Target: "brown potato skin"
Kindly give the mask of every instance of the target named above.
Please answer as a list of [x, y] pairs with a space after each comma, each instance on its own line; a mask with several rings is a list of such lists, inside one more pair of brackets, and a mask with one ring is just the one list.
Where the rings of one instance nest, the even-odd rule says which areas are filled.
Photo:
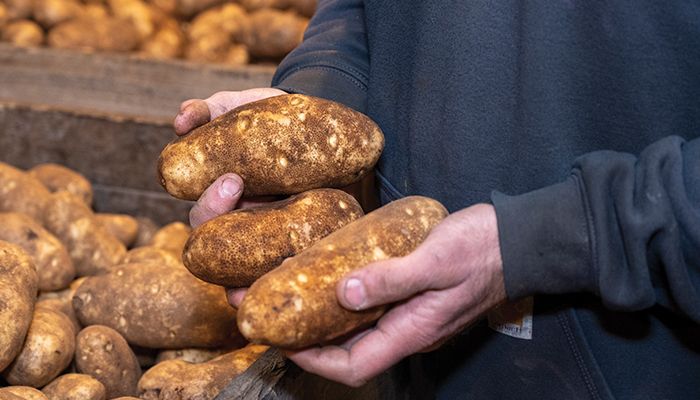
[[72, 302], [70, 298], [64, 297], [51, 298], [38, 300], [35, 305], [35, 309], [42, 308], [47, 308], [62, 313], [68, 317], [72, 325], [75, 332], [79, 332], [82, 328], [82, 327], [76, 316], [72, 306]]
[[[22, 400], [49, 400], [42, 392], [37, 389], [27, 386], [10, 386], [8, 387], [0, 388], [0, 400], [10, 400], [15, 398]], [[16, 397], [7, 396], [12, 395]]]
[[295, 48], [302, 42], [304, 33], [308, 23], [307, 19], [299, 16], [293, 12], [283, 11], [272, 9], [263, 9], [251, 13], [250, 18], [251, 27], [244, 41], [253, 57], [264, 58], [280, 59]]
[[0, 162], [0, 212], [17, 212], [26, 214], [38, 221], [42, 221], [44, 210], [50, 195], [49, 191], [36, 179], [30, 176], [24, 172], [6, 163]]
[[154, 234], [159, 230], [159, 226], [151, 219], [147, 217], [136, 217], [139, 225], [137, 237], [133, 245], [135, 247], [140, 247], [148, 245]]
[[277, 96], [246, 104], [235, 109], [167, 145], [160, 155], [158, 164], [161, 184], [172, 195], [181, 199], [196, 200], [210, 184], [225, 173], [234, 172], [240, 175], [245, 183], [244, 196], [294, 194], [321, 187], [344, 187], [360, 179], [374, 166], [383, 148], [384, 138], [378, 126], [366, 116], [338, 103], [303, 95], [294, 94]]
[[90, 182], [81, 174], [73, 170], [58, 164], [50, 163], [44, 163], [35, 166], [27, 171], [29, 175], [39, 180], [49, 191], [54, 192], [65, 190], [77, 196], [83, 200], [86, 205], [91, 206], [93, 198], [93, 190]]
[[267, 346], [249, 345], [242, 349], [222, 355], [207, 362], [198, 364], [192, 364], [179, 360], [169, 360], [158, 364], [145, 373], [139, 382], [140, 398], [147, 400], [161, 400], [165, 399], [172, 400], [207, 400], [212, 399], [235, 377], [241, 374], [255, 362], [268, 348]]
[[252, 342], [267, 344], [283, 348], [301, 348], [331, 340], [379, 318], [385, 311], [384, 307], [354, 312], [343, 308], [338, 302], [336, 296], [336, 284], [347, 274], [372, 262], [407, 255], [419, 245], [429, 233], [448, 213], [438, 201], [419, 196], [411, 196], [391, 203], [368, 214], [364, 217], [331, 234], [296, 256], [288, 259], [279, 267], [263, 276], [250, 287], [238, 311], [238, 325], [241, 333]]
[[192, 273], [202, 280], [226, 287], [248, 287], [261, 276], [280, 265], [283, 260], [300, 252], [322, 238], [364, 215], [361, 207], [353, 197], [345, 192], [335, 189], [315, 189], [300, 194], [285, 200], [254, 208], [237, 210], [210, 220], [193, 231], [183, 253], [183, 262]]
[[222, 288], [204, 282], [194, 277], [184, 266], [174, 267], [156, 264], [127, 264], [119, 266], [110, 274], [87, 278], [78, 289], [73, 299], [73, 306], [82, 325], [106, 325], [118, 331], [130, 344], [144, 347], [161, 349], [195, 347], [217, 347], [227, 341], [235, 332], [235, 310], [228, 305]]
[[186, 348], [188, 349], [166, 350], [159, 352], [156, 358], [156, 364], [166, 361], [173, 360], [180, 360], [188, 363], [197, 364], [207, 362], [230, 351], [231, 350], [219, 349]]
[[76, 341], [75, 363], [78, 372], [89, 375], [101, 382], [105, 388], [107, 398], [111, 398], [129, 395], [136, 395], [138, 381], [141, 376], [141, 370], [137, 358], [124, 338], [116, 331], [109, 327], [98, 325], [93, 325], [83, 329], [78, 335]]
[[43, 31], [39, 25], [30, 20], [21, 19], [21, 20], [10, 21], [3, 27], [0, 39], [11, 43], [14, 45], [24, 47], [35, 47], [40, 45], [44, 42], [45, 36]]
[[37, 292], [37, 276], [32, 258], [23, 251], [22, 247], [0, 240], [0, 304], [4, 305], [0, 318], [0, 350], [0, 370], [5, 369], [21, 351], [25, 337], [31, 324]]
[[190, 227], [181, 222], [173, 222], [162, 227], [154, 234], [150, 241], [149, 245], [169, 251], [175, 255], [180, 259], [185, 245], [190, 235], [191, 231]]
[[96, 213], [95, 216], [96, 220], [110, 233], [127, 247], [131, 246], [136, 239], [138, 232], [138, 222], [134, 217], [124, 214], [100, 213]]
[[105, 388], [100, 382], [88, 375], [82, 374], [68, 373], [57, 378], [41, 390], [51, 400], [106, 400], [106, 395]]
[[0, 213], [0, 239], [16, 244], [23, 248], [29, 255], [33, 257], [39, 281], [39, 289], [43, 291], [54, 291], [66, 288], [75, 277], [76, 272], [68, 252], [60, 240], [45, 229], [36, 221], [27, 215], [19, 213]]
[[77, 197], [65, 191], [61, 191], [52, 194], [45, 211], [44, 220], [45, 227], [59, 238], [66, 246], [72, 259], [78, 276], [90, 276], [108, 272], [116, 265], [122, 261], [126, 253], [126, 247], [95, 219], [93, 212]]
[[143, 246], [128, 251], [124, 259], [124, 264], [133, 263], [155, 263], [173, 267], [178, 267], [182, 266], [182, 260], [172, 252], [164, 249], [153, 246]]
[[58, 376], [71, 362], [75, 349], [75, 337], [76, 333], [70, 319], [62, 313], [54, 310], [37, 306], [22, 349], [11, 365], [2, 373], [9, 384], [37, 387], [42, 387]]

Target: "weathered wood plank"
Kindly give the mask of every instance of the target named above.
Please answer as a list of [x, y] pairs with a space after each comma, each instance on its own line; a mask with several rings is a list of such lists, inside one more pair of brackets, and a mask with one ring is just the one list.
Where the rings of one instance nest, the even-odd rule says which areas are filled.
[[180, 60], [161, 61], [141, 58], [135, 55], [92, 53], [46, 48], [18, 48], [0, 42], [0, 101], [50, 105], [75, 110], [87, 110], [129, 116], [156, 118], [171, 121], [181, 101], [190, 98], [203, 98], [222, 90], [236, 90], [269, 86], [274, 70], [273, 65], [253, 65], [242, 67], [194, 63]]

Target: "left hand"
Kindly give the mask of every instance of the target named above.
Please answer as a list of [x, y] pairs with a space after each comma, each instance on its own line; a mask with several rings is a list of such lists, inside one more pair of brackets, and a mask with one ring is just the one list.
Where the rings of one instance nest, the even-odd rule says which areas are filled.
[[[434, 349], [462, 330], [486, 312], [506, 299], [495, 211], [491, 205], [481, 204], [453, 213], [435, 227], [423, 243], [413, 252], [407, 256], [373, 263], [364, 268], [350, 273], [337, 286], [337, 298], [341, 305], [350, 310], [362, 310], [380, 305], [397, 303], [372, 328], [362, 331], [340, 344], [287, 352], [288, 357], [304, 370], [350, 386], [360, 386], [409, 355]], [[243, 298], [243, 289], [230, 292], [229, 301], [237, 306]]]

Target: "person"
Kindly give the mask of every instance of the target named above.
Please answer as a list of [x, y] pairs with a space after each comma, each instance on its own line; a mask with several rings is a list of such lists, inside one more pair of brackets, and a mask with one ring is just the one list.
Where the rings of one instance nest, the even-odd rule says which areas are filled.
[[[173, 123], [179, 135], [243, 103], [288, 92], [308, 94], [341, 102], [371, 116], [385, 132], [386, 146], [376, 170], [380, 198], [385, 203], [413, 193], [439, 199], [452, 213], [408, 256], [374, 263], [345, 277], [337, 286], [338, 302], [352, 311], [389, 303], [393, 307], [376, 324], [343, 343], [288, 353], [290, 358], [307, 371], [356, 387], [409, 356], [412, 375], [423, 378], [412, 393], [417, 397], [492, 399], [621, 399], [700, 398], [700, 50], [700, 2], [440, 1], [321, 0], [301, 45], [283, 60], [270, 87], [238, 92], [220, 92], [205, 100], [187, 100]], [[190, 213], [193, 226], [237, 206], [245, 183], [236, 174], [227, 174], [211, 185]], [[520, 303], [523, 317], [516, 325], [488, 322], [500, 303], [531, 298]], [[229, 301], [239, 303], [245, 291], [233, 290]]]

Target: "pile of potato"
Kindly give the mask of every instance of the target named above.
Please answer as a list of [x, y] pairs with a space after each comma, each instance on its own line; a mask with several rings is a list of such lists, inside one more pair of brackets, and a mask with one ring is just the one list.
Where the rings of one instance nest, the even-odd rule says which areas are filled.
[[317, 0], [62, 0], [0, 0], [0, 40], [20, 46], [45, 46], [92, 51], [133, 52], [149, 57], [161, 59], [182, 58], [194, 61], [243, 65], [253, 61], [278, 61], [301, 42], [309, 18], [315, 10]]
[[96, 213], [91, 209], [92, 187], [85, 178], [73, 171], [55, 164], [44, 164], [25, 171], [0, 162], [0, 322], [0, 387], [0, 399], [104, 399], [140, 397], [144, 399], [213, 399], [232, 378], [247, 369], [268, 347], [247, 344], [236, 330], [235, 310], [228, 305], [223, 288], [197, 279], [182, 265], [181, 254], [190, 233], [189, 227], [177, 221], [159, 229], [152, 220], [125, 215]]
[[340, 306], [336, 297], [336, 286], [345, 275], [372, 262], [406, 255], [415, 249], [448, 213], [436, 200], [418, 196], [411, 196], [391, 203], [366, 215], [353, 197], [338, 189], [358, 181], [373, 168], [383, 150], [384, 138], [378, 126], [368, 117], [339, 103], [300, 94], [291, 94], [272, 97], [238, 107], [171, 143], [162, 151], [159, 161], [161, 184], [174, 197], [196, 200], [220, 175], [237, 172], [245, 182], [243, 196], [294, 195], [288, 199], [249, 209], [236, 210], [213, 219], [196, 228], [185, 245], [183, 261], [191, 273], [207, 282], [230, 287], [249, 287], [237, 313], [239, 331], [251, 342], [293, 349], [329, 342], [380, 318], [387, 309], [378, 307], [363, 311], [350, 311]]

